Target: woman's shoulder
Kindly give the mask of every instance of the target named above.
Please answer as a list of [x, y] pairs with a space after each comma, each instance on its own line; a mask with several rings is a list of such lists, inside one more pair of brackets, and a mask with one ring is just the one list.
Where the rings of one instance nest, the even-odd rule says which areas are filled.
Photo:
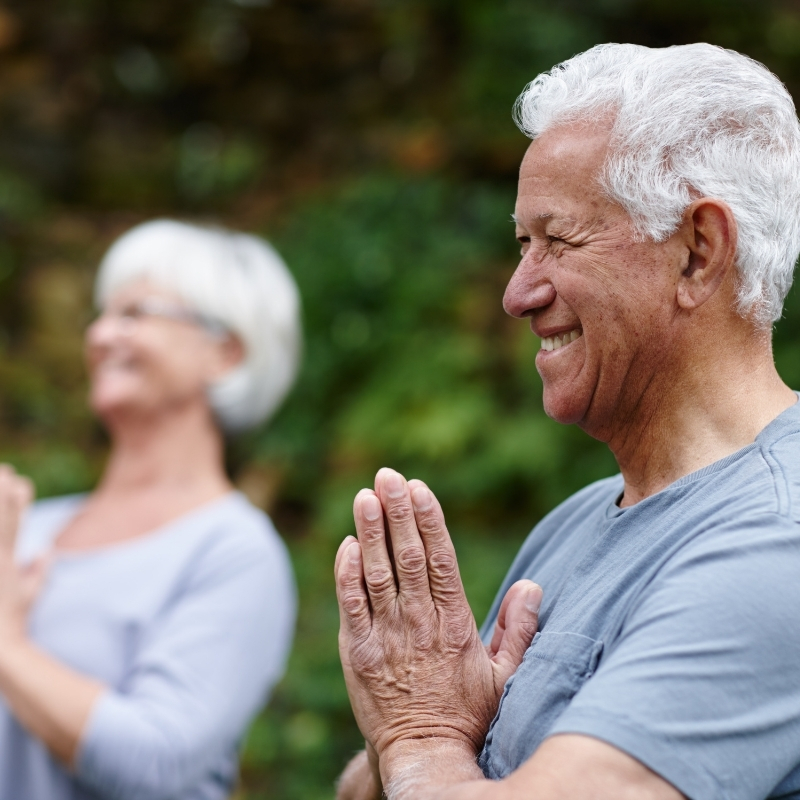
[[262, 548], [266, 545], [285, 547], [269, 515], [251, 503], [244, 494], [234, 490], [208, 509], [207, 523], [209, 530], [224, 533], [224, 539], [233, 546]]
[[203, 528], [201, 536], [196, 539], [203, 552], [203, 560], [214, 565], [214, 570], [240, 569], [248, 565], [252, 568], [291, 569], [287, 548], [268, 515], [251, 503], [242, 493], [235, 491], [205, 509], [199, 509], [195, 524]]

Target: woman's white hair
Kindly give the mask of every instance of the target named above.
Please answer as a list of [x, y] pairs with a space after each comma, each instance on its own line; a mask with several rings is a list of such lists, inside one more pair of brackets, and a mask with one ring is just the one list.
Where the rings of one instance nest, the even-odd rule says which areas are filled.
[[95, 285], [96, 303], [101, 309], [118, 289], [137, 279], [146, 278], [159, 286], [174, 292], [192, 309], [229, 330], [241, 340], [245, 353], [242, 363], [209, 388], [209, 401], [222, 428], [230, 433], [258, 425], [276, 409], [291, 387], [298, 367], [301, 338], [299, 294], [295, 282], [278, 253], [265, 241], [255, 236], [233, 232], [219, 227], [205, 227], [167, 219], [160, 219], [138, 225], [117, 239], [101, 262]]
[[758, 62], [736, 52], [703, 43], [657, 49], [628, 44], [601, 44], [560, 64], [532, 81], [517, 100], [514, 112], [518, 127], [532, 139], [556, 125], [598, 121], [609, 116], [613, 122], [608, 157], [599, 177], [602, 190], [629, 213], [639, 235], [663, 242], [676, 230], [688, 205], [699, 196], [715, 197], [729, 204], [738, 227], [738, 313], [765, 327], [780, 317], [800, 248], [800, 128], [792, 98], [778, 78]]

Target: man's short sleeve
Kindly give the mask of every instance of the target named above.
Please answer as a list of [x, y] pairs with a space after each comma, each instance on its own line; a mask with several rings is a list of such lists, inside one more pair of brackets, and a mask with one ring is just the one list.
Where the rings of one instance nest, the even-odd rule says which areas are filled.
[[764, 800], [800, 760], [800, 526], [778, 515], [764, 515], [756, 519], [714, 527], [675, 554], [638, 597], [626, 618], [618, 638], [606, 648], [596, 673], [582, 686], [549, 733], [582, 733], [605, 741], [637, 758], [693, 800]]

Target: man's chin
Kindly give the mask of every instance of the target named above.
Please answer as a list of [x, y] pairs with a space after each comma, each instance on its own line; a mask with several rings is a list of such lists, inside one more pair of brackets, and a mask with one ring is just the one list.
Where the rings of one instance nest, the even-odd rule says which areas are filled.
[[554, 420], [562, 424], [577, 424], [583, 419], [587, 411], [588, 403], [582, 398], [581, 394], [575, 391], [566, 391], [562, 389], [549, 389], [545, 386], [543, 394], [543, 404], [545, 413]]

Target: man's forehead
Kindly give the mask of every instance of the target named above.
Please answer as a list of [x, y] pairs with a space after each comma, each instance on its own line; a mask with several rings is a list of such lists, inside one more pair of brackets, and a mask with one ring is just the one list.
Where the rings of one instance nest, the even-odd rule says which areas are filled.
[[519, 176], [520, 183], [539, 180], [554, 180], [579, 181], [595, 177], [605, 162], [609, 144], [610, 132], [604, 128], [592, 129], [586, 127], [560, 126], [548, 130], [531, 142], [523, 158]]
[[[572, 222], [596, 211], [598, 202], [603, 206], [602, 195], [597, 178], [604, 163], [608, 147], [609, 132], [602, 128], [598, 130], [585, 127], [561, 126], [547, 131], [531, 143], [521, 165], [515, 214], [521, 223], [555, 220]], [[593, 207], [591, 212], [587, 206]]]

